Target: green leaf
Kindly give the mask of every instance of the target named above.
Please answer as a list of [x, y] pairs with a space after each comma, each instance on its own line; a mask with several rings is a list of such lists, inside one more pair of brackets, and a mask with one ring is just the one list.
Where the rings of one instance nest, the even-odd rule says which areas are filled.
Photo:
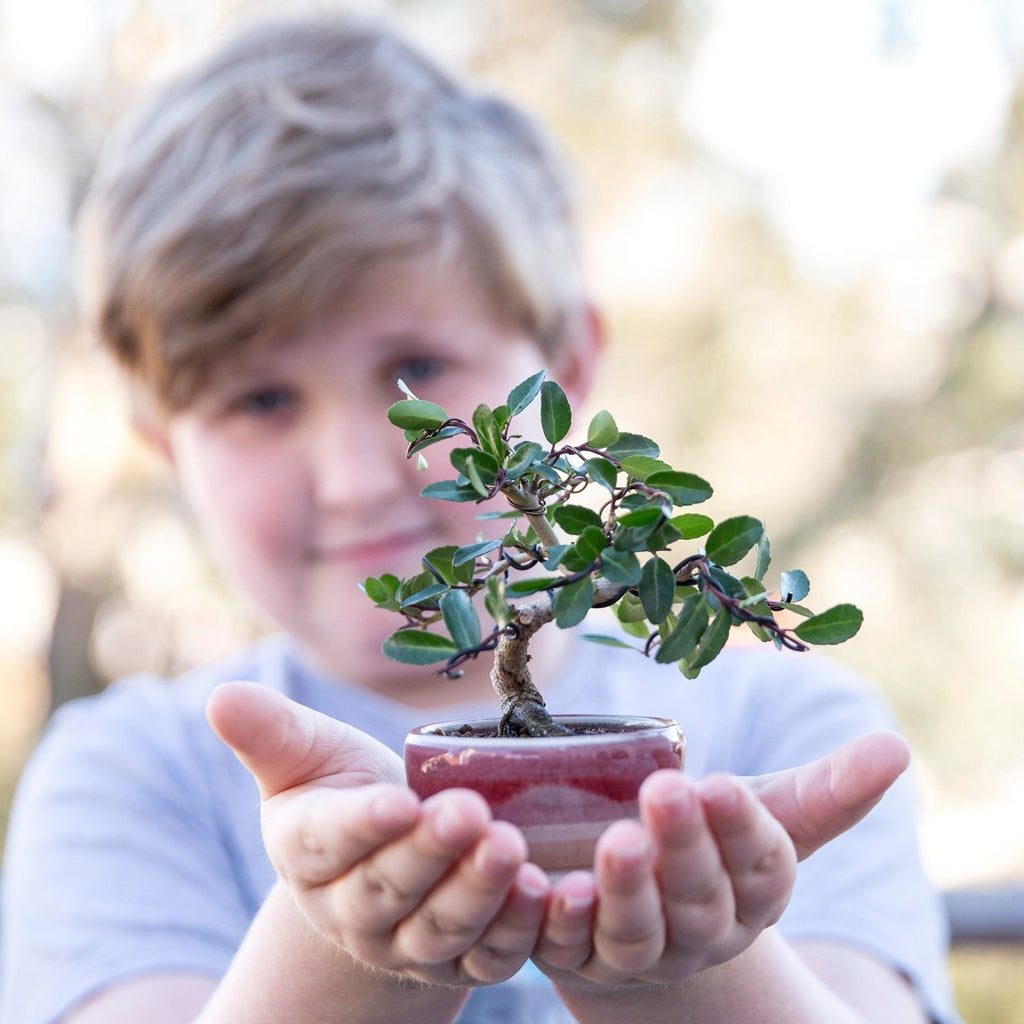
[[463, 590], [450, 590], [441, 597], [439, 604], [445, 625], [453, 641], [460, 651], [466, 651], [478, 646], [481, 639], [481, 630], [478, 615], [468, 594]]
[[547, 380], [540, 387], [541, 403], [541, 423], [544, 436], [553, 446], [564, 438], [571, 428], [572, 414], [568, 399], [560, 386], [553, 381]]
[[650, 475], [661, 472], [672, 472], [671, 466], [659, 459], [644, 455], [632, 455], [620, 460], [622, 469], [635, 479], [646, 482]]
[[440, 582], [431, 582], [402, 599], [400, 608], [410, 608], [418, 606], [431, 605], [438, 596], [450, 590], [448, 585]]
[[808, 619], [813, 618], [815, 613], [810, 609], [802, 605], [795, 603], [779, 602], [778, 609], [792, 612], [804, 618]]
[[540, 461], [534, 463], [524, 475], [529, 475], [532, 481], [536, 477], [546, 480], [557, 487], [561, 485], [562, 481], [557, 470], [552, 466]]
[[757, 560], [754, 574], [757, 579], [763, 581], [771, 562], [771, 545], [768, 533], [765, 530], [757, 544]]
[[479, 542], [458, 548], [452, 556], [453, 569], [466, 564], [473, 564], [477, 558], [492, 551], [501, 546], [502, 541], [497, 539]]
[[457, 567], [453, 566], [453, 558], [457, 549], [455, 545], [446, 545], [431, 550], [422, 559], [424, 567], [450, 585], [454, 585], [458, 583], [467, 583], [472, 579], [473, 571], [473, 566], [471, 562]]
[[615, 606], [615, 613], [621, 623], [646, 621], [646, 615], [639, 597], [631, 593], [626, 593], [623, 597]]
[[507, 405], [511, 416], [517, 415], [530, 405], [537, 395], [546, 376], [547, 370], [542, 370], [513, 388], [508, 397]]
[[645, 616], [644, 618], [634, 621], [626, 621], [621, 623], [621, 629], [628, 635], [646, 641], [650, 634], [650, 629]]
[[529, 441], [524, 441], [517, 446], [504, 461], [505, 478], [509, 480], [517, 480], [543, 453], [543, 448], [537, 442]]
[[[772, 611], [767, 602], [768, 596], [762, 581], [756, 577], [743, 577], [741, 581], [747, 596], [742, 602], [742, 606], [757, 615], [767, 618], [773, 618]], [[752, 633], [762, 642], [766, 642], [772, 639], [772, 635], [760, 624], [748, 621], [746, 624]]]
[[587, 444], [596, 448], [605, 448], [619, 440], [619, 432], [613, 417], [609, 412], [601, 410], [592, 419], [588, 429]]
[[552, 578], [533, 578], [516, 580], [506, 585], [506, 593], [513, 596], [527, 596], [538, 592], [544, 590], [550, 589], [553, 583], [557, 582], [558, 577]]
[[363, 589], [379, 608], [394, 612], [400, 611], [399, 590], [401, 586], [401, 581], [395, 574], [386, 573], [378, 578], [370, 577], [361, 585]]
[[648, 619], [653, 623], [660, 623], [671, 611], [675, 588], [675, 580], [671, 567], [661, 557], [655, 556], [643, 564], [639, 586], [639, 595]]
[[426, 448], [460, 434], [464, 433], [463, 428], [458, 426], [447, 426], [427, 436], [419, 437], [420, 431], [408, 431], [415, 436], [408, 439], [412, 442], [408, 454], [410, 455], [417, 454]]
[[635, 510], [619, 515], [616, 520], [619, 526], [626, 528], [646, 526], [655, 522], [665, 514], [661, 504], [649, 504]]
[[474, 447], [462, 447], [452, 449], [449, 454], [449, 459], [453, 468], [466, 477], [470, 476], [468, 467], [471, 463], [475, 465], [477, 473], [482, 479], [493, 483], [496, 477], [499, 463], [492, 455]]
[[397, 631], [386, 639], [382, 645], [383, 653], [394, 660], [407, 664], [426, 665], [446, 660], [458, 652], [458, 648], [449, 638], [417, 629], [410, 628]]
[[613, 539], [613, 547], [617, 550], [639, 552], [648, 550], [648, 540], [657, 530], [660, 523], [665, 520], [659, 518], [653, 522], [645, 525], [633, 527], [626, 527], [616, 530]]
[[691, 594], [684, 601], [677, 615], [674, 628], [657, 649], [655, 660], [661, 663], [671, 663], [690, 656], [706, 628], [710, 617], [708, 607], [701, 594]]
[[665, 519], [656, 524], [646, 541], [647, 550], [654, 552], [667, 550], [674, 544], [682, 539], [681, 535], [668, 520]]
[[[562, 558], [572, 547], [572, 545], [564, 544], [558, 544], [547, 549], [547, 557], [543, 564], [549, 571], [553, 571], [557, 569], [561, 563]], [[536, 533], [531, 528], [528, 532], [528, 543], [532, 544], [537, 542]]]
[[632, 646], [617, 638], [599, 634], [581, 634], [579, 638], [595, 643], [607, 646], [636, 650]]
[[857, 633], [863, 623], [863, 613], [853, 604], [839, 604], [820, 614], [805, 620], [794, 631], [799, 638], [807, 643], [819, 645], [831, 645], [841, 643], [849, 639]]
[[591, 579], [588, 575], [555, 591], [554, 601], [555, 621], [560, 628], [569, 628], [577, 624], [585, 618], [591, 608], [594, 595], [594, 587]]
[[426, 588], [433, 586], [438, 582], [435, 576], [430, 571], [423, 571], [400, 581], [397, 593], [399, 600], [406, 601], [410, 596], [415, 595]]
[[599, 457], [589, 459], [586, 463], [587, 471], [590, 477], [610, 491], [614, 491], [617, 485], [618, 469], [613, 463], [606, 459]]
[[581, 533], [574, 546], [578, 553], [589, 562], [596, 560], [603, 552], [608, 542], [601, 526], [587, 525]]
[[706, 535], [714, 528], [714, 521], [706, 515], [695, 513], [684, 513], [670, 518], [670, 523], [679, 531], [681, 539], [690, 540]]
[[493, 409], [493, 414], [499, 433], [503, 432], [508, 425], [511, 419], [511, 413], [507, 405], [499, 405]]
[[742, 577], [740, 581], [746, 596], [742, 599], [742, 605], [760, 615], [769, 616], [773, 613], [767, 602], [768, 594], [762, 582], [755, 577]]
[[502, 436], [494, 414], [490, 407], [484, 404], [480, 404], [475, 408], [472, 419], [473, 425], [477, 435], [481, 449], [493, 458], [496, 464], [504, 459], [507, 448]]
[[713, 490], [710, 484], [697, 475], [689, 473], [670, 470], [654, 472], [645, 479], [647, 486], [668, 494], [674, 504], [678, 506], [694, 505], [707, 500], [712, 496]]
[[444, 500], [459, 502], [475, 501], [479, 500], [479, 495], [471, 484], [462, 484], [457, 481], [450, 480], [448, 481], [440, 481], [430, 484], [420, 492], [422, 496]]
[[619, 461], [632, 456], [641, 456], [656, 458], [660, 455], [660, 448], [655, 442], [648, 438], [638, 434], [623, 432], [615, 443], [607, 447], [606, 454], [610, 457]]
[[602, 529], [588, 525], [574, 544], [570, 546], [561, 559], [561, 565], [567, 570], [574, 573], [590, 570], [604, 549], [606, 540]]
[[485, 607], [499, 628], [503, 628], [511, 622], [514, 614], [514, 610], [506, 599], [504, 579], [500, 576], [492, 576], [487, 579], [485, 598]]
[[416, 399], [403, 399], [390, 406], [387, 412], [388, 419], [394, 425], [403, 429], [430, 430], [439, 427], [449, 419], [447, 412], [440, 406], [432, 402]]
[[711, 662], [720, 654], [728, 639], [731, 627], [731, 613], [723, 607], [717, 614], [705, 631], [692, 655], [681, 664], [683, 674], [688, 678], [696, 678], [702, 668]]
[[781, 600], [787, 603], [803, 601], [810, 593], [810, 583], [806, 573], [801, 570], [790, 570], [781, 573], [780, 582], [780, 590]]
[[744, 557], [758, 541], [764, 532], [762, 521], [749, 516], [738, 516], [720, 522], [712, 531], [706, 543], [706, 554], [709, 559], [717, 564], [726, 566], [734, 564]]
[[394, 591], [381, 580], [376, 577], [368, 577], [362, 583], [362, 589], [374, 604], [383, 604], [391, 599], [394, 595]]
[[627, 551], [618, 551], [613, 548], [608, 548], [601, 553], [602, 575], [612, 582], [621, 586], [633, 586], [638, 583], [641, 575], [641, 565], [634, 553]]
[[741, 580], [724, 570], [716, 564], [709, 567], [709, 574], [716, 585], [722, 592], [730, 598], [737, 600], [742, 600], [746, 598], [747, 592]]
[[601, 517], [593, 510], [584, 506], [568, 505], [559, 505], [554, 508], [553, 517], [558, 526], [571, 535], [580, 535], [589, 525], [601, 530], [602, 524]]

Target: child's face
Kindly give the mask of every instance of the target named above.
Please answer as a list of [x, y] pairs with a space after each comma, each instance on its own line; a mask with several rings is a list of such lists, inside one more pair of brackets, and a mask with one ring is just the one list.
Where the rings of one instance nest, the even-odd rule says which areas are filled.
[[[420, 557], [434, 545], [471, 542], [485, 525], [475, 519], [478, 506], [423, 499], [418, 493], [428, 482], [453, 476], [444, 445], [426, 450], [430, 468], [422, 473], [405, 456], [405, 439], [386, 419], [386, 407], [402, 397], [395, 383], [400, 376], [418, 396], [438, 402], [451, 414], [469, 420], [476, 403], [501, 404], [513, 386], [549, 363], [532, 339], [497, 321], [468, 274], [451, 267], [433, 268], [420, 263], [373, 276], [344, 314], [324, 326], [295, 337], [271, 352], [240, 357], [221, 367], [192, 407], [169, 418], [163, 436], [185, 493], [217, 560], [259, 606], [300, 641], [320, 668], [369, 687], [401, 693], [406, 681], [421, 684], [425, 673], [389, 662], [378, 650], [384, 637], [400, 624], [394, 615], [376, 609], [356, 585], [370, 574], [420, 572]], [[589, 375], [571, 344], [559, 361], [577, 371], [550, 367], [572, 399], [579, 400]], [[594, 355], [586, 345], [585, 362]]]

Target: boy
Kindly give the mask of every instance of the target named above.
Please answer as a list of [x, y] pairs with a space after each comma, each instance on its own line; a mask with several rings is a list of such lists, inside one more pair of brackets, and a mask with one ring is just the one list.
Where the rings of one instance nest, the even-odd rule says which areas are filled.
[[616, 823], [601, 840], [594, 869], [553, 881], [525, 860], [523, 837], [467, 792], [444, 793], [420, 805], [403, 785], [397, 750], [407, 729], [428, 717], [479, 717], [494, 705], [484, 664], [454, 682], [386, 661], [378, 647], [392, 624], [355, 587], [369, 573], [413, 570], [421, 551], [473, 531], [473, 507], [420, 500], [424, 477], [412, 471], [384, 418], [398, 378], [455, 412], [502, 399], [511, 386], [546, 365], [575, 402], [586, 396], [601, 344], [600, 325], [580, 281], [566, 183], [549, 143], [520, 111], [457, 83], [385, 29], [335, 18], [275, 23], [245, 33], [146, 105], [104, 157], [87, 207], [98, 331], [129, 377], [137, 425], [167, 458], [221, 567], [283, 631], [237, 658], [173, 682], [134, 679], [60, 712], [24, 776], [10, 828], [4, 897], [2, 1024], [177, 1022], [566, 1021], [907, 1022], [952, 1021], [936, 905], [917, 864], [907, 788], [898, 781], [871, 815], [854, 827], [907, 766], [906, 748], [869, 692], [825, 662], [730, 650], [696, 683], [681, 687], [676, 674], [590, 649], [557, 629], [541, 633], [533, 661], [557, 710], [656, 711], [685, 723], [690, 774], [656, 773], [644, 787], [641, 821]]

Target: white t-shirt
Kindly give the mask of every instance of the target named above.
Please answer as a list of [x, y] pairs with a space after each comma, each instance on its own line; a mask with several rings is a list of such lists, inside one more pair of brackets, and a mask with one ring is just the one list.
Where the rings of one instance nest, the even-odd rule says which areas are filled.
[[[317, 676], [301, 663], [288, 639], [275, 636], [231, 660], [170, 681], [147, 676], [129, 679], [59, 710], [23, 775], [12, 812], [4, 860], [0, 954], [0, 1024], [52, 1024], [81, 1000], [105, 986], [147, 973], [178, 969], [222, 975], [275, 878], [260, 835], [258, 794], [253, 779], [205, 722], [205, 700], [216, 683], [236, 678], [258, 681], [369, 733], [400, 753], [405, 733], [428, 716], [375, 693]], [[560, 679], [543, 687], [551, 711], [649, 714], [678, 719], [687, 737], [686, 770], [695, 778], [717, 770], [743, 775], [762, 774], [814, 760], [856, 734], [893, 727], [891, 716], [874, 691], [837, 665], [814, 654], [796, 655], [765, 646], [728, 650], [694, 681], [636, 654], [579, 641]], [[904, 776], [864, 821], [801, 864], [791, 903], [778, 926], [783, 935], [848, 942], [877, 956], [911, 978], [936, 1022], [956, 1024], [946, 967], [946, 931], [939, 900], [923, 874], [918, 857], [912, 782]], [[514, 980], [473, 993], [460, 1020], [466, 1024], [567, 1024], [572, 1021], [545, 978], [529, 963]], [[491, 703], [460, 705], [429, 718], [491, 717]]]

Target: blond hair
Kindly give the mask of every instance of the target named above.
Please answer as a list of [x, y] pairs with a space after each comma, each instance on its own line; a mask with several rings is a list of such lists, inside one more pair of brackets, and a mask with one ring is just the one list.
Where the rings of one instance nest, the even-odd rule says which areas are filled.
[[102, 340], [126, 369], [172, 409], [188, 405], [218, 360], [245, 347], [277, 345], [286, 337], [338, 311], [365, 272], [392, 258], [464, 254], [500, 315], [524, 328], [547, 350], [557, 345], [580, 284], [571, 193], [561, 158], [537, 123], [510, 103], [460, 82], [387, 27], [335, 15], [265, 23], [238, 35], [192, 71], [164, 85], [123, 124], [103, 154], [84, 207], [82, 229], [86, 310]]

